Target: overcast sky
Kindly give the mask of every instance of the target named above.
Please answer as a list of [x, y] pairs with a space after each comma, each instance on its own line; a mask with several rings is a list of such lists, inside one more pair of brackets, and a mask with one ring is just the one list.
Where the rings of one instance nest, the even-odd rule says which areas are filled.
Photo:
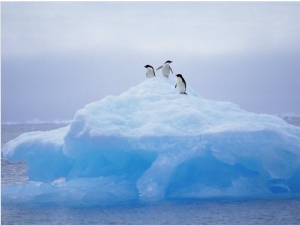
[[279, 114], [290, 113], [300, 114], [300, 2], [162, 2], [1, 2], [1, 23], [2, 27], [1, 38], [1, 62], [2, 122], [13, 121], [72, 119], [76, 111], [91, 102], [99, 100], [108, 95], [118, 95], [146, 79], [144, 65], [149, 64], [156, 68], [167, 60], [171, 60], [174, 73], [182, 73], [188, 85], [192, 87], [203, 97], [207, 99], [232, 102], [240, 105], [243, 109], [257, 113]]

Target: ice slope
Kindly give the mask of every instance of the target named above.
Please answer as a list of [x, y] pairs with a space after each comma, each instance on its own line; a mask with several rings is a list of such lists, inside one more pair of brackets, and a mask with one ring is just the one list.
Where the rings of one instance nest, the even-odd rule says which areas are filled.
[[89, 104], [77, 111], [70, 126], [61, 129], [44, 132], [32, 132], [24, 134], [6, 144], [2, 149], [3, 156], [11, 161], [25, 161], [28, 166], [29, 181], [23, 185], [2, 186], [2, 201], [6, 203], [35, 202], [81, 204], [98, 204], [131, 200], [157, 200], [175, 198], [235, 198], [239, 197], [248, 198], [286, 196], [300, 196], [300, 129], [275, 116], [254, 114], [243, 110], [238, 106], [229, 102], [221, 102], [204, 99], [189, 86], [187, 90], [188, 95], [180, 95], [174, 87], [175, 81], [170, 78], [155, 77], [148, 79], [118, 96], [108, 96], [99, 101]]

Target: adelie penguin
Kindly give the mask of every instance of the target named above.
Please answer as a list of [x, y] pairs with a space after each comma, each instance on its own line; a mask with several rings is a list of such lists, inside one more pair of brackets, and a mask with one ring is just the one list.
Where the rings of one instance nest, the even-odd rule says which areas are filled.
[[164, 77], [168, 77], [170, 73], [170, 70], [173, 74], [172, 68], [170, 67], [170, 63], [172, 63], [172, 61], [168, 60], [164, 63], [164, 64], [156, 69], [157, 70], [161, 69], [162, 67], [162, 72]]
[[186, 83], [182, 75], [180, 74], [178, 74], [176, 75], [177, 79], [177, 85], [176, 83], [175, 88], [177, 88], [180, 94], [187, 94], [186, 91]]
[[155, 77], [155, 73], [154, 68], [150, 65], [145, 65], [147, 66], [143, 66], [147, 69], [146, 76], [148, 78]]

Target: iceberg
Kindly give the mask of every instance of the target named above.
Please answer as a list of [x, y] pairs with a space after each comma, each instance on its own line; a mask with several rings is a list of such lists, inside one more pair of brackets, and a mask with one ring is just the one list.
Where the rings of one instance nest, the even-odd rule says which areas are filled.
[[49, 131], [25, 133], [3, 146], [2, 155], [10, 161], [23, 161], [27, 163], [29, 180], [25, 184], [2, 185], [2, 204], [27, 202], [57, 204], [106, 204], [130, 201], [146, 201], [176, 199], [239, 198], [259, 198], [285, 196], [294, 197], [300, 195], [300, 129], [275, 116], [248, 112], [233, 103], [208, 100], [202, 97], [188, 85], [186, 95], [180, 95], [174, 87], [176, 81], [171, 78], [157, 77], [148, 79], [118, 96], [108, 96], [99, 101], [91, 103], [76, 112], [72, 122], [69, 126]]

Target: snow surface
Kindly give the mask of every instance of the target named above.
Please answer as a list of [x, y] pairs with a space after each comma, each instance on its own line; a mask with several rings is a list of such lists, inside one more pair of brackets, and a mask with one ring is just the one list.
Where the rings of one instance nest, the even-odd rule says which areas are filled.
[[267, 115], [260, 115], [245, 111], [235, 104], [204, 99], [188, 85], [187, 90], [188, 95], [180, 95], [174, 87], [176, 81], [170, 78], [156, 77], [147, 80], [118, 96], [108, 96], [99, 101], [89, 104], [77, 111], [70, 126], [52, 131], [26, 133], [7, 143], [2, 149], [3, 156], [11, 161], [23, 161], [27, 163], [29, 180], [26, 184], [2, 186], [2, 203], [32, 202], [56, 204], [104, 204], [113, 202], [158, 200], [176, 198], [252, 198], [286, 196], [300, 196], [300, 129], [275, 116]]

